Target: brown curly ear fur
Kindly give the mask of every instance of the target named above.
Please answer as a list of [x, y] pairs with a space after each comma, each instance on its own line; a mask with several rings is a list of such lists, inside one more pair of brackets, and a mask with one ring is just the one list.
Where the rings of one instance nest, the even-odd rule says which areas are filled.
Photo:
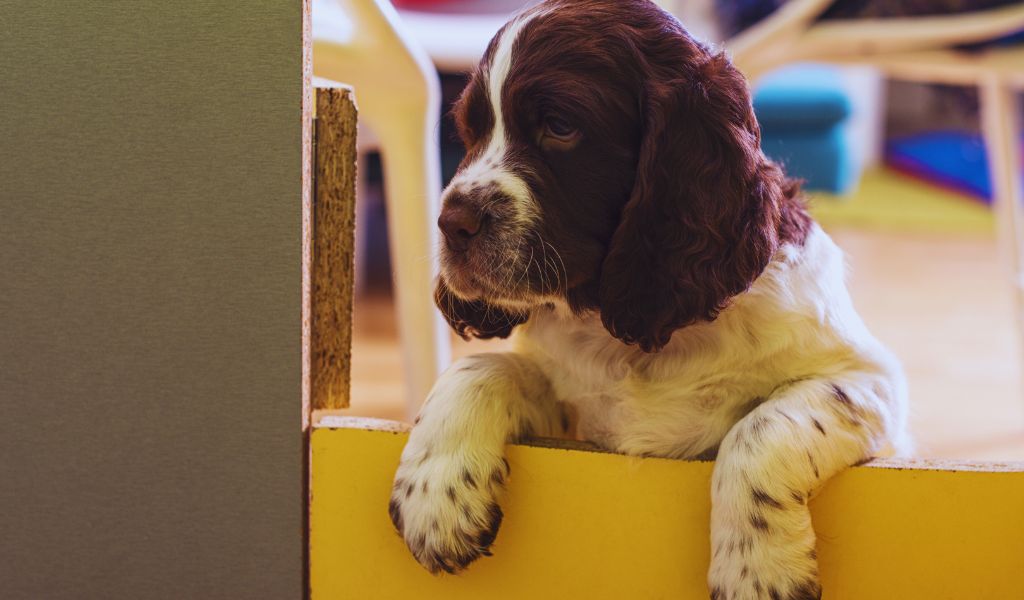
[[472, 336], [480, 339], [507, 338], [515, 327], [529, 319], [529, 312], [513, 312], [488, 304], [481, 300], [465, 300], [458, 297], [451, 291], [443, 279], [438, 277], [434, 295], [435, 302], [451, 327], [461, 337], [467, 340]]
[[646, 83], [643, 98], [644, 129], [635, 184], [603, 264], [598, 296], [604, 326], [617, 338], [651, 353], [666, 345], [674, 331], [701, 320], [713, 321], [734, 295], [744, 292], [767, 266], [782, 237], [799, 236], [800, 241], [811, 223], [797, 197], [798, 186], [760, 152], [760, 131], [754, 116], [746, 81], [723, 54], [714, 54], [688, 36], [677, 23], [662, 27], [645, 35], [636, 60], [644, 66]]

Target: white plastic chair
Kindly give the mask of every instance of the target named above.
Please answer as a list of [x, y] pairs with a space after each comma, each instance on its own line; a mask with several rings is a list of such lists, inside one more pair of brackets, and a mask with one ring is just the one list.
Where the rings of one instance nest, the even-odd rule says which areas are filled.
[[750, 78], [772, 68], [795, 61], [830, 61], [868, 63], [873, 64], [876, 57], [887, 57], [897, 53], [949, 47], [994, 39], [1024, 29], [1024, 3], [989, 9], [944, 15], [876, 19], [816, 20], [836, 0], [790, 0], [768, 17], [752, 26], [727, 42], [727, 47], [734, 61]]
[[[467, 72], [475, 67], [484, 53], [490, 40], [513, 14], [494, 11], [480, 13], [464, 12], [445, 12], [441, 9], [429, 12], [410, 10], [399, 11], [402, 20], [439, 69], [446, 72]], [[709, 9], [710, 5], [702, 7], [683, 0], [654, 0], [660, 5], [681, 17]], [[709, 39], [714, 35], [708, 18], [702, 18], [693, 34]], [[523, 0], [522, 4], [527, 6], [527, 1]]]
[[874, 66], [890, 77], [933, 83], [976, 86], [981, 100], [981, 128], [988, 152], [999, 243], [1011, 273], [1019, 337], [1024, 350], [1024, 192], [1021, 185], [1017, 91], [1024, 88], [1024, 46], [1020, 45], [969, 52], [958, 51], [955, 46], [991, 40], [1024, 29], [1024, 3], [966, 13], [923, 17], [821, 21], [816, 20], [835, 0], [791, 0], [770, 16], [729, 41], [727, 46], [735, 63], [750, 79], [788, 62], [813, 61]]
[[393, 268], [397, 314], [407, 385], [407, 414], [415, 414], [441, 370], [450, 363], [450, 340], [447, 327], [433, 303], [433, 281], [437, 271], [437, 218], [439, 213], [440, 173], [438, 118], [440, 107], [440, 83], [430, 59], [405, 29], [393, 7], [385, 0], [312, 0], [313, 75], [354, 86], [360, 121], [373, 133], [372, 139], [361, 126], [359, 149], [366, 150], [373, 141], [379, 146], [384, 169], [390, 250]]

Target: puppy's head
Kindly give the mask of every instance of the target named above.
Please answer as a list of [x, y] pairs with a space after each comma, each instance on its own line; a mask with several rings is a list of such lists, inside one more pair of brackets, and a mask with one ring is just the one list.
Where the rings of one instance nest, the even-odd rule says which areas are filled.
[[511, 21], [495, 36], [453, 111], [468, 154], [444, 194], [439, 224], [444, 240], [436, 301], [454, 328], [463, 336], [503, 337], [528, 318], [532, 307], [563, 300], [576, 311], [599, 310], [608, 332], [623, 341], [653, 352], [667, 343], [673, 331], [697, 321], [714, 319], [731, 297], [747, 289], [766, 266], [778, 244], [785, 208], [796, 189], [759, 150], [759, 132], [745, 81], [728, 60], [691, 38], [676, 20], [647, 0], [544, 1]]

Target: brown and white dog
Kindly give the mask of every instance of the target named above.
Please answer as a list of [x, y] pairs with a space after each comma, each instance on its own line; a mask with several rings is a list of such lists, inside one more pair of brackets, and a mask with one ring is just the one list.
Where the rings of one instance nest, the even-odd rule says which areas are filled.
[[534, 6], [508, 23], [493, 39], [454, 111], [468, 154], [445, 193], [439, 225], [445, 237], [436, 301], [454, 329], [465, 337], [514, 337], [514, 352], [475, 355], [456, 362], [436, 383], [404, 449], [389, 508], [393, 521], [418, 561], [431, 571], [456, 572], [489, 551], [502, 517], [498, 502], [509, 471], [503, 447], [525, 437], [575, 435], [610, 450], [633, 455], [687, 458], [717, 456], [712, 485], [711, 564], [708, 583], [713, 599], [800, 599], [820, 597], [808, 499], [835, 473], [879, 453], [907, 450], [905, 383], [897, 362], [864, 327], [845, 288], [843, 254], [806, 213], [796, 184], [763, 154], [746, 81], [727, 59], [691, 37], [675, 19], [647, 0], [552, 0]]

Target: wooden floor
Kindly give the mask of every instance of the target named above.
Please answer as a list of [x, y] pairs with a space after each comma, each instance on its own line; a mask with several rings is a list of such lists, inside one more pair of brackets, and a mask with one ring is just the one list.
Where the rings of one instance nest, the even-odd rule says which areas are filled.
[[[847, 254], [851, 269], [850, 283], [856, 306], [873, 332], [902, 358], [910, 383], [912, 415], [911, 424], [920, 457], [1024, 461], [1024, 388], [1021, 381], [1022, 355], [1012, 316], [1009, 281], [998, 260], [995, 244], [990, 235], [878, 231], [830, 226], [830, 233]], [[386, 295], [372, 294], [356, 300], [353, 358], [353, 407], [344, 413], [404, 420], [402, 371], [390, 299]], [[502, 342], [455, 342], [455, 355], [501, 348]]]

